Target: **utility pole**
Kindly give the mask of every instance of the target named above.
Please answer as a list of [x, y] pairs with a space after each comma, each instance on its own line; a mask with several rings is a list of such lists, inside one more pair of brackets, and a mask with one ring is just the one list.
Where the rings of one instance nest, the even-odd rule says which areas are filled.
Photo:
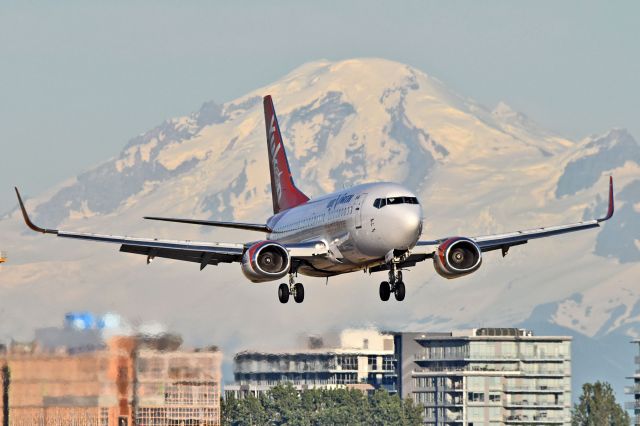
[[3, 412], [3, 426], [9, 426], [9, 398], [10, 376], [10, 370], [6, 362], [2, 367], [1, 371], [2, 381], [2, 390]]

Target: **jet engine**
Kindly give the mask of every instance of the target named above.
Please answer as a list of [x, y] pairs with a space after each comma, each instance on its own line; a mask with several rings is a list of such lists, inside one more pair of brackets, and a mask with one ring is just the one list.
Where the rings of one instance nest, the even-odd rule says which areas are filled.
[[460, 237], [455, 237], [447, 240], [439, 245], [433, 258], [436, 272], [443, 277], [449, 279], [457, 278], [471, 273], [475, 271], [480, 267], [482, 260], [481, 251], [477, 244], [468, 238]]
[[270, 241], [261, 241], [251, 245], [244, 253], [242, 259], [242, 271], [247, 278], [253, 282], [262, 282], [276, 280], [283, 277], [289, 273], [291, 261], [290, 256], [286, 248], [276, 242]]

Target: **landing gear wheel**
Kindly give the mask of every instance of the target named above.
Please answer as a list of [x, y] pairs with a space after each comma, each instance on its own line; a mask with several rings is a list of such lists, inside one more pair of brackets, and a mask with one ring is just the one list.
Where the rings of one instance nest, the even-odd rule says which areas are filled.
[[281, 283], [278, 288], [278, 298], [280, 302], [284, 304], [288, 302], [290, 294], [288, 285], [284, 283]]
[[390, 297], [391, 292], [391, 288], [389, 282], [385, 281], [384, 281], [380, 283], [379, 291], [380, 299], [383, 301], [388, 301]]
[[405, 297], [406, 291], [403, 281], [397, 281], [395, 285], [395, 289], [394, 294], [397, 301], [403, 301]]
[[296, 283], [293, 288], [293, 293], [294, 301], [297, 303], [302, 303], [304, 299], [304, 288], [302, 284], [300, 283]]

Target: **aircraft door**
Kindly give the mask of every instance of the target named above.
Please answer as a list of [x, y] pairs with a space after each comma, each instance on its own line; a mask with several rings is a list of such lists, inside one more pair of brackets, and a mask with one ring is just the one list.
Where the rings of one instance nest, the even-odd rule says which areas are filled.
[[360, 230], [362, 227], [362, 219], [363, 211], [362, 206], [367, 194], [365, 193], [361, 193], [356, 196], [356, 199], [354, 203], [355, 222], [355, 226], [356, 230]]

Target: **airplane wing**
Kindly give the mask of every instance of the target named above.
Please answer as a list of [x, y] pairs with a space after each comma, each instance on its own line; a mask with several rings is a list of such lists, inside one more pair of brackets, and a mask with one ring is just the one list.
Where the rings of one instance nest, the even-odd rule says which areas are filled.
[[[613, 216], [614, 210], [613, 180], [610, 176], [609, 189], [608, 211], [606, 215], [601, 218], [569, 224], [524, 230], [507, 233], [473, 237], [469, 238], [476, 243], [482, 252], [486, 252], [499, 249], [501, 250], [504, 257], [511, 246], [526, 244], [529, 240], [547, 237], [599, 227], [601, 222], [607, 221]], [[419, 261], [433, 256], [436, 247], [451, 238], [450, 237], [427, 241], [419, 241], [409, 258], [413, 256], [415, 260]]]
[[34, 224], [29, 217], [18, 189], [15, 188], [22, 214], [26, 224], [31, 229], [36, 232], [55, 235], [59, 237], [119, 244], [121, 252], [133, 253], [147, 256], [147, 264], [156, 257], [160, 257], [199, 263], [202, 270], [208, 264], [216, 265], [221, 262], [229, 263], [234, 262], [240, 262], [244, 249], [244, 244], [211, 243], [188, 241], [164, 240], [148, 238], [139, 238], [124, 236], [107, 235], [88, 233], [78, 233], [59, 230], [42, 228]]
[[[149, 264], [156, 257], [199, 263], [201, 270], [208, 265], [215, 265], [223, 263], [241, 262], [245, 249], [251, 244], [185, 241], [175, 240], [166, 240], [151, 238], [139, 238], [135, 237], [71, 232], [54, 229], [45, 229], [34, 224], [29, 217], [19, 191], [15, 188], [19, 203], [25, 223], [33, 231], [45, 234], [51, 234], [64, 238], [94, 241], [119, 244], [121, 252], [145, 255]], [[320, 255], [326, 254], [327, 249], [324, 243], [320, 241], [311, 241], [293, 244], [282, 244], [290, 252], [291, 258], [302, 260]], [[251, 224], [238, 224], [237, 228], [245, 229], [240, 226]], [[186, 223], [199, 222], [199, 220]], [[258, 227], [267, 225], [254, 225]]]
[[145, 216], [144, 219], [151, 220], [171, 222], [189, 224], [193, 224], [207, 226], [222, 227], [254, 231], [268, 233], [272, 231], [266, 224], [262, 224], [231, 222], [213, 221], [206, 220], [186, 219], [176, 218], [154, 217]]

